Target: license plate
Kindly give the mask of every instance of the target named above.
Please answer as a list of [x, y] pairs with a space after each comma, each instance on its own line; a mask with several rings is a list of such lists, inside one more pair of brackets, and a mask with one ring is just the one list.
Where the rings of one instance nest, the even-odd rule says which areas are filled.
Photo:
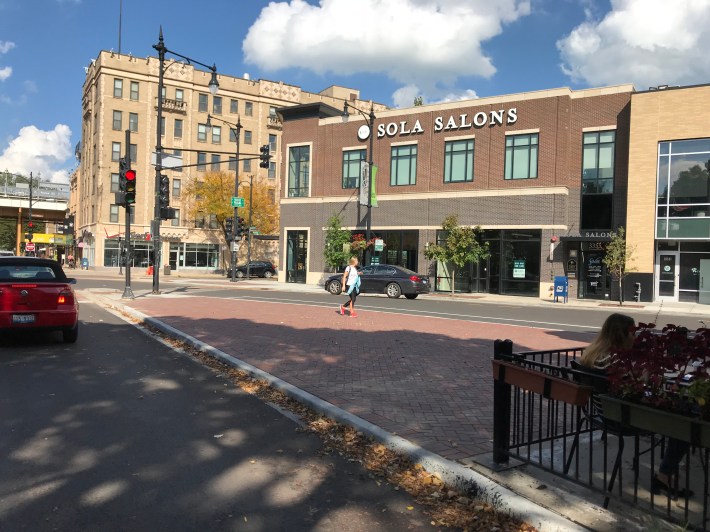
[[35, 314], [14, 314], [12, 318], [13, 324], [23, 324], [34, 323], [35, 319]]

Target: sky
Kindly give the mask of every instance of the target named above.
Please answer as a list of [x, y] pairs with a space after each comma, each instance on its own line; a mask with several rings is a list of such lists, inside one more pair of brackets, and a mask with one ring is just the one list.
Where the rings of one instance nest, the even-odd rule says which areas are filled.
[[76, 164], [74, 148], [81, 139], [81, 98], [86, 66], [103, 50], [119, 51], [119, 14], [121, 19], [120, 52], [140, 57], [153, 56], [161, 25], [167, 49], [216, 67], [221, 74], [282, 81], [315, 93], [335, 84], [360, 90], [361, 98], [394, 107], [411, 107], [416, 96], [431, 103], [566, 87], [577, 89], [631, 83], [640, 91], [656, 85], [690, 85], [710, 82], [710, 0], [282, 0], [213, 0], [206, 2], [175, 0], [0, 0], [0, 171], [39, 175], [45, 180], [65, 183]]

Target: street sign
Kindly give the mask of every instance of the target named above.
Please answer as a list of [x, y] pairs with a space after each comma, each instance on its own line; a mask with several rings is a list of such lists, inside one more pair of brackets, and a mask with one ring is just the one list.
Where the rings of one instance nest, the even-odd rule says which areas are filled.
[[25, 245], [25, 251], [35, 251], [35, 243], [31, 242], [27, 242]]
[[238, 252], [240, 247], [240, 244], [235, 241], [232, 245], [232, 251], [234, 252]]
[[241, 208], [245, 207], [245, 199], [240, 197], [231, 197], [231, 206], [234, 208]]

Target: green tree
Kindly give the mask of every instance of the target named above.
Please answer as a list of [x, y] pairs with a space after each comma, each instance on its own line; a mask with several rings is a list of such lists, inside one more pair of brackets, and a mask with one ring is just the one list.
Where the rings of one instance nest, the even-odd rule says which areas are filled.
[[16, 242], [16, 230], [15, 221], [11, 219], [0, 219], [0, 249], [5, 250], [15, 250]]
[[344, 265], [350, 257], [350, 232], [342, 228], [342, 221], [340, 216], [336, 214], [329, 219], [325, 237], [325, 242], [324, 257], [326, 265], [332, 268], [336, 272], [338, 267]]
[[424, 105], [423, 98], [422, 96], [416, 96], [413, 103], [415, 107]]
[[619, 295], [619, 304], [623, 306], [623, 279], [630, 273], [634, 271], [633, 267], [629, 266], [635, 252], [635, 246], [629, 246], [626, 241], [624, 227], [620, 226], [616, 231], [611, 233], [611, 241], [607, 244], [605, 257], [603, 258], [603, 262], [607, 270], [618, 283]]
[[481, 243], [481, 227], [459, 226], [457, 215], [451, 214], [444, 219], [442, 225], [445, 235], [443, 244], [429, 243], [424, 252], [426, 259], [452, 264], [451, 275], [451, 290], [453, 298], [455, 291], [455, 274], [457, 268], [462, 268], [469, 263], [476, 264], [490, 256], [488, 241]]

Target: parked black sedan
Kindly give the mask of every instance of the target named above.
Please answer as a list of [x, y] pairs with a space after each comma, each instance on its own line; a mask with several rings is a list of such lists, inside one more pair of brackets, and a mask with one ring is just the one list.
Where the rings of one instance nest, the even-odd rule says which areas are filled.
[[[403, 295], [409, 299], [414, 299], [420, 294], [430, 292], [430, 283], [428, 277], [399, 266], [391, 265], [369, 265], [360, 269], [361, 275], [361, 293], [383, 293], [392, 298], [397, 298]], [[329, 277], [324, 284], [325, 290], [334, 295], [342, 293], [342, 273]]]
[[[249, 271], [250, 276], [270, 278], [276, 274], [276, 270], [271, 262], [265, 261], [251, 261]], [[244, 278], [247, 274], [247, 264], [237, 265], [235, 276], [238, 278]], [[232, 275], [231, 268], [227, 268], [226, 275], [230, 279]]]

